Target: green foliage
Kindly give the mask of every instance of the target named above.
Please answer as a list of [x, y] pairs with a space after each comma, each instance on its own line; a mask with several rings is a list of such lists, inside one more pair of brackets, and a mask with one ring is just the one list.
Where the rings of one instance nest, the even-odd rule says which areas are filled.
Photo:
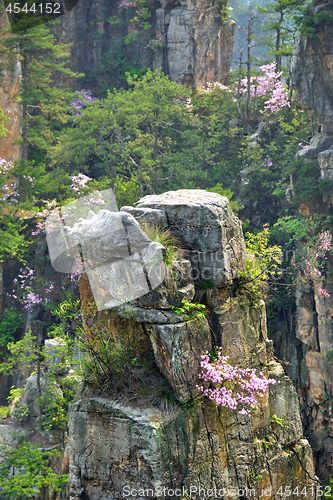
[[19, 369], [25, 377], [28, 377], [32, 371], [36, 368], [41, 356], [41, 349], [36, 342], [36, 337], [32, 337], [31, 330], [24, 335], [23, 339], [15, 343], [10, 341], [7, 346], [10, 355], [4, 362], [0, 364], [0, 372], [9, 375], [13, 374], [14, 369]]
[[11, 415], [13, 419], [18, 421], [21, 422], [26, 421], [30, 414], [30, 411], [27, 405], [25, 404], [22, 405], [19, 401], [16, 401], [12, 410]]
[[57, 429], [65, 428], [67, 424], [68, 420], [67, 412], [65, 406], [66, 401], [62, 394], [58, 392], [53, 384], [48, 387], [48, 389], [42, 395], [40, 399], [40, 403], [42, 410], [42, 414], [37, 429], [43, 429], [49, 431], [53, 429]]
[[186, 315], [186, 321], [197, 318], [204, 318], [207, 313], [205, 304], [196, 303], [192, 303], [186, 300], [187, 299], [182, 299], [182, 307], [178, 307], [172, 306], [171, 307], [176, 314], [185, 315]]
[[276, 245], [268, 248], [269, 236], [270, 234], [268, 225], [264, 225], [263, 231], [259, 232], [258, 234], [246, 233], [246, 267], [245, 271], [239, 271], [238, 278], [230, 288], [232, 293], [246, 293], [254, 303], [258, 303], [263, 297], [267, 289], [267, 281], [280, 274], [278, 267], [282, 260], [282, 252], [280, 247]]
[[60, 135], [58, 143], [51, 151], [52, 161], [66, 169], [72, 170], [79, 168], [93, 177], [108, 175], [112, 186], [117, 178], [122, 177], [128, 182], [134, 180], [141, 195], [149, 193], [165, 191], [165, 188], [194, 187], [200, 161], [200, 135], [197, 126], [198, 122], [186, 102], [190, 95], [190, 91], [184, 87], [170, 81], [159, 69], [154, 72], [149, 71], [140, 79], [128, 75], [129, 90], [109, 92], [107, 98], [93, 103], [85, 111], [84, 115], [76, 118], [74, 127], [67, 129]]
[[13, 308], [5, 309], [3, 314], [0, 318], [0, 346], [6, 347], [9, 342], [14, 342], [16, 333], [23, 327], [23, 320], [22, 313]]
[[10, 410], [8, 406], [0, 406], [0, 423], [3, 423], [9, 415], [10, 414]]
[[49, 464], [50, 459], [60, 456], [60, 452], [53, 450], [45, 451], [37, 445], [26, 442], [23, 442], [13, 449], [9, 448], [4, 444], [0, 447], [3, 460], [0, 465], [0, 485], [2, 497], [7, 499], [20, 500], [34, 498], [42, 491], [48, 490], [50, 493], [60, 490], [62, 486], [68, 482], [68, 476], [55, 474]]
[[10, 119], [8, 118], [6, 118], [4, 114], [2, 109], [0, 107], [0, 138], [2, 137], [6, 137], [7, 133], [8, 133], [8, 129], [7, 129], [3, 126], [3, 122], [4, 123]]
[[256, 475], [255, 472], [249, 471], [245, 474], [249, 477], [250, 482], [250, 486], [253, 487], [254, 487], [256, 483], [257, 483], [258, 486], [260, 482], [260, 480], [262, 477], [262, 475]]
[[273, 415], [271, 420], [271, 424], [272, 423], [276, 424], [283, 428], [288, 428], [290, 427], [284, 424], [283, 423], [283, 419], [278, 417], [275, 415]]
[[165, 265], [167, 269], [171, 269], [171, 268], [176, 266], [178, 261], [182, 259], [183, 253], [180, 247], [180, 243], [179, 239], [175, 237], [169, 229], [162, 229], [157, 226], [154, 226], [146, 224], [141, 224], [141, 228], [152, 242], [159, 243], [165, 247], [165, 254], [163, 260]]
[[332, 25], [333, 23], [333, 18], [332, 13], [328, 11], [322, 10], [315, 14], [307, 7], [303, 12], [298, 15], [294, 15], [294, 21], [300, 32], [304, 36], [314, 36], [316, 33], [319, 26]]

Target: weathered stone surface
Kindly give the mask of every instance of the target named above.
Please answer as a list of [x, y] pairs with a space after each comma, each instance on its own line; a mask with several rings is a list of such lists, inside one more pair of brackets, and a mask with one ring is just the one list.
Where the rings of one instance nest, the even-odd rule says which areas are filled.
[[0, 445], [6, 445], [11, 448], [15, 448], [24, 440], [28, 440], [33, 432], [32, 430], [18, 424], [17, 423], [13, 424], [7, 424], [0, 424]]
[[[158, 488], [186, 489], [189, 494], [192, 485], [191, 498], [199, 498], [194, 488], [212, 489], [208, 497], [216, 500], [223, 495], [219, 490], [226, 489], [223, 499], [230, 500], [235, 497], [231, 488], [250, 488], [249, 474], [260, 475], [260, 488], [272, 488], [265, 498], [272, 500], [277, 498], [276, 494], [281, 485], [289, 485], [293, 488], [309, 487], [312, 482], [303, 470], [302, 465], [314, 477], [311, 449], [300, 431], [295, 437], [297, 441], [293, 448], [296, 453], [282, 446], [295, 436], [286, 428], [276, 429], [276, 424], [270, 424], [271, 415], [267, 412], [267, 424], [264, 431], [255, 428], [250, 418], [224, 411], [220, 412], [211, 404], [195, 408], [192, 414], [178, 409], [162, 413], [156, 409], [138, 409], [122, 406], [112, 401], [99, 398], [92, 398], [73, 404], [70, 409], [69, 431], [71, 500], [81, 499], [84, 495], [91, 500], [120, 500], [129, 489], [152, 489], [149, 498], [158, 499]], [[178, 492], [170, 498], [180, 497]], [[129, 494], [128, 498], [134, 500], [134, 496]], [[255, 493], [259, 496], [258, 485]], [[263, 439], [267, 444], [264, 448]]]
[[170, 229], [182, 242], [187, 251], [187, 256], [191, 261], [194, 278], [201, 281], [214, 280], [217, 287], [223, 283], [230, 282], [245, 265], [245, 245], [240, 221], [231, 211], [228, 199], [217, 194], [208, 192], [204, 190], [180, 190], [172, 192], [168, 192], [161, 195], [155, 195], [147, 196], [139, 200], [138, 207], [143, 208], [147, 207], [164, 210], [167, 215]]
[[313, 160], [317, 158], [319, 154], [330, 148], [333, 144], [333, 135], [321, 134], [316, 134], [311, 140], [309, 145], [305, 148], [298, 152], [296, 156], [301, 158], [308, 159], [313, 159]]
[[123, 206], [119, 211], [124, 211], [128, 213], [134, 217], [140, 224], [143, 223], [155, 227], [159, 227], [164, 228], [168, 226], [166, 214], [163, 210], [159, 210], [147, 208], [137, 208], [133, 207]]
[[[333, 42], [333, 31], [331, 25], [327, 24], [313, 36], [298, 36], [295, 44], [290, 66], [290, 82], [295, 94], [295, 98], [297, 102], [309, 110], [313, 110], [321, 125], [321, 132], [326, 133], [333, 133], [333, 77], [332, 68], [333, 56], [332, 52]], [[332, 13], [333, 9], [333, 5], [332, 1], [328, 1], [317, 6], [317, 11], [324, 10]]]
[[198, 395], [198, 390], [196, 387], [200, 382], [198, 375], [200, 372], [200, 357], [202, 353], [212, 348], [211, 334], [207, 320], [203, 318], [182, 323], [161, 325], [156, 324], [145, 326], [150, 338], [152, 344], [156, 362], [161, 371], [166, 377], [173, 388], [176, 396], [182, 404]]
[[[39, 395], [37, 381], [37, 374], [33, 373], [27, 380], [24, 390], [24, 394], [20, 401], [22, 405], [26, 404], [28, 407], [30, 412], [29, 415], [29, 419], [34, 419], [39, 417], [39, 410], [38, 405]], [[60, 388], [56, 382], [52, 382], [41, 375], [40, 382], [41, 390], [41, 394], [45, 394], [51, 385], [55, 386], [53, 389], [55, 394], [62, 396], [62, 392]]]
[[79, 256], [78, 247], [81, 247], [82, 256], [84, 261], [93, 266], [101, 264], [105, 262], [112, 262], [126, 258], [148, 247], [151, 242], [132, 215], [122, 212], [111, 212], [107, 210], [99, 210], [98, 214], [90, 215], [85, 219], [79, 219], [72, 227], [64, 226], [62, 230], [66, 243], [68, 249], [75, 257]]
[[[118, 8], [119, 2], [115, 0], [108, 1], [104, 0], [82, 0], [69, 13], [61, 17], [61, 24], [55, 28], [64, 41], [74, 43], [71, 49], [71, 69], [80, 72], [84, 71], [92, 75], [98, 75], [101, 58], [104, 54], [115, 53], [124, 37], [131, 33], [137, 33], [137, 38], [129, 44], [128, 56], [133, 65], [155, 69], [161, 67], [171, 79], [180, 83], [186, 83], [194, 87], [201, 87], [209, 81], [227, 82], [233, 55], [235, 23], [231, 21], [223, 23], [219, 4], [215, 3], [211, 0], [185, 0], [180, 3], [176, 3], [165, 0], [153, 11], [150, 35], [161, 47], [152, 50], [147, 47], [148, 38], [142, 30], [137, 31], [130, 22], [133, 17], [133, 9]], [[118, 22], [113, 24], [106, 22], [112, 16], [116, 16]], [[113, 84], [117, 84], [120, 76], [115, 73], [113, 77]], [[87, 18], [89, 18], [89, 29], [87, 25]]]
[[[300, 283], [296, 293], [296, 301], [297, 307], [295, 320], [295, 331], [291, 328], [280, 328], [278, 333], [274, 334], [274, 344], [277, 357], [290, 363], [286, 368], [287, 373], [295, 383], [299, 397], [302, 419], [304, 427], [304, 433], [309, 439], [314, 452], [316, 463], [316, 473], [323, 479], [327, 477], [328, 468], [332, 463], [333, 438], [332, 413], [330, 401], [324, 402], [324, 394], [331, 396], [333, 389], [333, 366], [323, 358], [333, 344], [332, 315], [333, 307], [332, 302], [333, 284], [329, 281], [321, 285], [330, 293], [330, 297], [325, 297], [311, 288]], [[292, 325], [292, 317], [290, 321]]]
[[321, 179], [326, 180], [333, 180], [333, 157], [332, 159], [333, 152], [333, 148], [324, 151], [318, 154], [318, 162], [321, 170], [320, 175], [321, 173]]
[[165, 310], [147, 309], [141, 308], [131, 304], [129, 304], [116, 309], [119, 316], [129, 319], [132, 319], [138, 322], [149, 323], [165, 324], [169, 323], [174, 324], [184, 321], [185, 315], [173, 313]]
[[[184, 296], [189, 301], [194, 300], [193, 269], [202, 255], [220, 255], [223, 264], [218, 261], [222, 284], [236, 276], [238, 269], [244, 269], [245, 255], [244, 242], [238, 219], [232, 214], [227, 199], [201, 190], [182, 190], [161, 195], [145, 197], [139, 203], [138, 210], [154, 209], [165, 212], [170, 230], [179, 237], [192, 262], [192, 268], [187, 260], [170, 269], [162, 284], [131, 304], [126, 304], [116, 310], [103, 312], [106, 318], [105, 325], [121, 345], [122, 335], [132, 335], [140, 329], [151, 343], [148, 347], [142, 344], [138, 357], [142, 355], [144, 348], [151, 355], [151, 347], [157, 365], [172, 387], [178, 401], [185, 404], [198, 393], [201, 354], [216, 345], [221, 346], [233, 365], [245, 365], [256, 369], [277, 381], [259, 401], [258, 410], [249, 416], [242, 416], [236, 412], [225, 408], [219, 409], [208, 400], [204, 400], [189, 413], [176, 406], [163, 412], [145, 404], [141, 407], [122, 406], [114, 401], [92, 397], [72, 405], [70, 415], [70, 474], [71, 500], [77, 500], [82, 498], [112, 500], [123, 498], [125, 485], [135, 489], [160, 487], [175, 488], [188, 487], [215, 488], [250, 487], [249, 474], [261, 475], [260, 487], [269, 489], [268, 499], [275, 500], [280, 485], [309, 485], [310, 481], [302, 466], [314, 477], [311, 450], [303, 435], [296, 392], [291, 381], [273, 357], [272, 346], [267, 337], [265, 305], [252, 306], [243, 298], [229, 298], [226, 287], [214, 288], [205, 294], [209, 316], [181, 322], [169, 308]], [[87, 302], [89, 293], [83, 292], [81, 285], [82, 304]], [[223, 498], [231, 500], [234, 495], [227, 490]], [[221, 493], [208, 495], [214, 499], [221, 498]], [[284, 449], [288, 442], [294, 451]], [[156, 492], [150, 494], [150, 498], [159, 498]], [[184, 277], [181, 271], [182, 265], [186, 271]], [[190, 498], [199, 498], [195, 493]]]
[[194, 285], [191, 283], [181, 288], [173, 290], [164, 283], [158, 287], [151, 292], [138, 298], [136, 302], [140, 307], [145, 308], [153, 308], [164, 309], [168, 310], [172, 306], [180, 307], [183, 299], [184, 299], [190, 302], [194, 299], [195, 290]]

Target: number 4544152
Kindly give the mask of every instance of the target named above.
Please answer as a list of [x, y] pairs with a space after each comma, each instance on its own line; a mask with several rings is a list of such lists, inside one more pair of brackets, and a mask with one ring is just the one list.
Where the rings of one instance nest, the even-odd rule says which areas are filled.
[[315, 486], [306, 486], [301, 489], [297, 486], [293, 491], [291, 486], [280, 487], [277, 492], [277, 495], [279, 495], [287, 497], [292, 495], [295, 496], [302, 496], [306, 497], [309, 494], [311, 494], [313, 498], [320, 497], [326, 497], [331, 498], [331, 486], [325, 486], [327, 487], [319, 486]]
[[38, 12], [48, 14], [61, 14], [60, 9], [60, 3], [52, 3], [50, 2], [45, 4], [41, 3], [39, 4], [33, 3], [29, 8], [27, 2], [22, 8], [19, 3], [9, 3], [5, 11], [12, 13], [26, 13], [31, 12], [36, 13]]

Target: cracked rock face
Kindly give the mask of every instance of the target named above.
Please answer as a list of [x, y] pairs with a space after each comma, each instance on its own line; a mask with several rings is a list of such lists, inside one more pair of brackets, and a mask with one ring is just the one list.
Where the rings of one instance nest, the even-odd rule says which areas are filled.
[[[203, 488], [213, 500], [223, 498], [233, 500], [232, 488], [250, 488], [251, 476], [260, 476], [260, 488], [268, 489], [265, 498], [272, 500], [277, 498], [277, 492], [281, 485], [309, 487], [311, 482], [303, 467], [314, 477], [311, 447], [303, 437], [297, 394], [290, 379], [286, 377], [282, 366], [273, 359], [271, 342], [267, 338], [265, 303], [253, 306], [244, 299], [228, 297], [225, 287], [211, 289], [206, 293], [207, 317], [190, 319], [184, 314], [176, 314], [171, 305], [186, 288], [190, 291], [187, 300], [192, 301], [194, 297], [194, 285], [189, 272], [189, 261], [182, 261], [187, 270], [184, 276], [172, 270], [175, 285], [171, 287], [166, 278], [157, 293], [151, 292], [137, 300], [107, 313], [110, 317], [109, 329], [117, 336], [120, 343], [125, 328], [134, 337], [143, 332], [149, 344], [150, 352], [161, 372], [169, 382], [179, 403], [165, 406], [163, 411], [149, 403], [123, 404], [107, 398], [89, 397], [71, 405], [69, 424], [70, 476], [71, 500], [120, 500], [125, 494], [132, 500], [137, 497], [130, 490], [150, 489], [149, 497], [155, 500], [160, 497], [159, 488], [178, 489], [187, 494], [192, 489], [189, 499], [200, 500], [195, 488]], [[199, 190], [182, 190], [143, 198], [136, 209], [135, 217], [139, 217], [153, 209], [164, 213], [170, 230], [180, 238], [184, 248], [191, 256], [193, 269], [196, 254], [220, 252], [224, 260], [220, 264], [221, 284], [232, 280], [245, 265], [245, 247], [239, 221], [232, 213], [227, 199], [215, 194]], [[276, 381], [258, 401], [258, 410], [250, 415], [241, 415], [233, 410], [222, 408], [205, 399], [195, 405], [193, 399], [198, 393], [201, 353], [210, 351], [213, 346], [221, 346], [233, 366], [241, 364], [258, 370]], [[81, 282], [82, 303], [88, 302], [89, 290], [84, 291]], [[171, 498], [179, 498], [179, 493], [172, 493]]]
[[[285, 376], [283, 368], [270, 357], [270, 348], [266, 354], [265, 319], [263, 304], [254, 310], [234, 300], [230, 306], [219, 310], [220, 321], [225, 327], [222, 336], [224, 345], [235, 365], [240, 356], [245, 363], [251, 360], [251, 366], [264, 368], [266, 376], [275, 378], [277, 382], [259, 402], [259, 410], [251, 416], [244, 416], [225, 408], [218, 409], [212, 402], [205, 401], [188, 411], [176, 406], [163, 411], [153, 407], [141, 408], [120, 404], [112, 400], [93, 397], [75, 403], [70, 408], [69, 431], [71, 500], [86, 498], [90, 500], [121, 500], [128, 489], [152, 489], [151, 499], [157, 500], [159, 488], [192, 488], [192, 498], [199, 499], [194, 493], [194, 488], [217, 489], [216, 494], [210, 492], [210, 498], [216, 500], [222, 496], [218, 491], [224, 488], [226, 492], [224, 498], [231, 500], [235, 497], [229, 493], [233, 488], [250, 488], [249, 473], [261, 476], [259, 488], [268, 488], [267, 499], [274, 500], [281, 484], [302, 488], [313, 484], [301, 466], [314, 478], [314, 472], [311, 448], [303, 435], [296, 392], [291, 381]], [[189, 332], [184, 331], [184, 323], [178, 323], [173, 333], [169, 325], [159, 325], [158, 330], [164, 337], [164, 344], [158, 342], [156, 325], [147, 326], [156, 349], [170, 351], [177, 335], [184, 344], [189, 337]], [[188, 358], [183, 360], [175, 353], [172, 361], [182, 363], [191, 362], [191, 356], [196, 355], [195, 348], [188, 346], [187, 351]], [[273, 414], [282, 419], [283, 427], [274, 421]], [[197, 337], [204, 347], [205, 341], [199, 330]], [[258, 322], [247, 326], [249, 315]], [[129, 495], [130, 500], [134, 500], [135, 496]]]
[[209, 280], [213, 280], [216, 287], [232, 281], [240, 270], [245, 270], [245, 245], [240, 221], [231, 211], [228, 199], [217, 194], [208, 192], [204, 190], [179, 190], [174, 192], [168, 192], [161, 195], [150, 195], [139, 200], [137, 208], [152, 208], [165, 211], [168, 220], [169, 228], [180, 240], [186, 250], [187, 257], [192, 262], [192, 275], [195, 281], [207, 282]]
[[[201, 87], [209, 81], [227, 82], [234, 50], [234, 41], [235, 23], [231, 21], [224, 23], [222, 19], [220, 5], [212, 0], [183, 0], [179, 2], [163, 0], [152, 12], [150, 36], [156, 41], [158, 47], [155, 51], [147, 48], [147, 37], [142, 30], [137, 32], [137, 38], [129, 44], [128, 58], [132, 58], [132, 65], [154, 69], [161, 68], [174, 81], [187, 84], [197, 88]], [[55, 29], [64, 41], [73, 43], [71, 49], [71, 69], [80, 72], [84, 70], [98, 74], [100, 62], [104, 54], [118, 50], [118, 45], [134, 29], [130, 22], [134, 14], [134, 9], [118, 9], [119, 0], [81, 0], [67, 15], [60, 18], [61, 23]], [[112, 25], [106, 21], [112, 16], [116, 16], [118, 22]], [[114, 82], [116, 85], [119, 77], [115, 72]], [[87, 17], [90, 22], [87, 28]]]
[[[332, 69], [333, 57], [333, 30], [331, 25], [327, 25], [322, 29], [318, 30], [316, 34], [312, 37], [302, 36], [298, 37], [295, 44], [290, 67], [290, 78], [291, 84], [295, 92], [295, 97], [297, 102], [309, 110], [313, 110], [315, 115], [319, 117], [319, 122], [322, 126], [321, 132], [333, 134], [333, 73]], [[314, 13], [324, 11], [333, 12], [333, 2], [330, 0], [325, 3], [318, 3]]]

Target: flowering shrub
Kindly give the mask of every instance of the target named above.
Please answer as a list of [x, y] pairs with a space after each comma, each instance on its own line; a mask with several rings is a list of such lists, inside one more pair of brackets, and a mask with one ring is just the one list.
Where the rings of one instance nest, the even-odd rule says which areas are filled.
[[72, 182], [70, 188], [77, 192], [78, 195], [82, 194], [81, 189], [85, 188], [87, 184], [91, 179], [91, 178], [81, 173], [79, 173], [79, 174], [71, 176], [70, 178]]
[[[327, 255], [332, 249], [332, 236], [329, 231], [321, 231], [313, 247], [308, 249], [307, 256], [304, 263], [303, 274], [299, 268], [298, 271], [299, 277], [304, 281], [307, 286], [315, 288], [319, 293], [325, 297], [330, 297], [330, 294], [325, 289], [321, 287], [320, 283], [325, 276], [325, 268], [327, 259]], [[295, 261], [292, 266], [296, 266]]]
[[51, 201], [45, 201], [46, 205], [44, 209], [43, 210], [36, 213], [35, 217], [37, 218], [36, 229], [31, 232], [32, 236], [35, 236], [39, 234], [45, 233], [45, 220], [56, 207], [58, 203], [54, 200]]
[[222, 347], [217, 347], [212, 355], [207, 351], [201, 357], [201, 365], [202, 373], [198, 376], [204, 381], [209, 381], [218, 387], [205, 389], [203, 386], [197, 386], [203, 394], [218, 405], [233, 409], [244, 415], [249, 414], [250, 410], [256, 409], [258, 404], [257, 397], [263, 397], [270, 384], [276, 384], [276, 379], [267, 379], [261, 371], [258, 375], [255, 369], [237, 367], [233, 366], [228, 362], [229, 356], [223, 356]]
[[87, 103], [92, 103], [98, 100], [97, 98], [92, 97], [91, 93], [87, 91], [84, 89], [81, 90], [76, 90], [75, 93], [77, 94], [74, 99], [74, 100], [70, 102], [70, 107], [71, 105], [73, 109], [70, 110], [70, 113], [75, 115], [76, 116], [82, 116], [85, 114], [79, 111], [83, 109], [87, 106]]
[[[265, 116], [270, 116], [286, 107], [290, 107], [290, 103], [288, 101], [288, 89], [281, 83], [282, 72], [276, 72], [276, 62], [270, 64], [261, 66], [260, 67], [261, 75], [251, 77], [250, 96], [253, 98], [264, 98], [264, 108], [258, 111]], [[247, 90], [247, 78], [241, 80], [240, 93], [246, 96]]]
[[[260, 113], [264, 116], [269, 117], [274, 115], [286, 107], [290, 107], [290, 103], [288, 100], [288, 92], [287, 87], [283, 85], [281, 80], [282, 72], [276, 72], [276, 62], [266, 65], [260, 66], [260, 72], [257, 76], [252, 76], [250, 80], [250, 96], [254, 102], [256, 102]], [[211, 92], [215, 89], [221, 90], [227, 93], [233, 94], [233, 100], [235, 103], [239, 91], [240, 95], [244, 97], [247, 95], [247, 78], [245, 78], [240, 81], [239, 90], [238, 85], [230, 86], [226, 86], [218, 82], [211, 83], [207, 81], [207, 88], [202, 90], [202, 92]]]

